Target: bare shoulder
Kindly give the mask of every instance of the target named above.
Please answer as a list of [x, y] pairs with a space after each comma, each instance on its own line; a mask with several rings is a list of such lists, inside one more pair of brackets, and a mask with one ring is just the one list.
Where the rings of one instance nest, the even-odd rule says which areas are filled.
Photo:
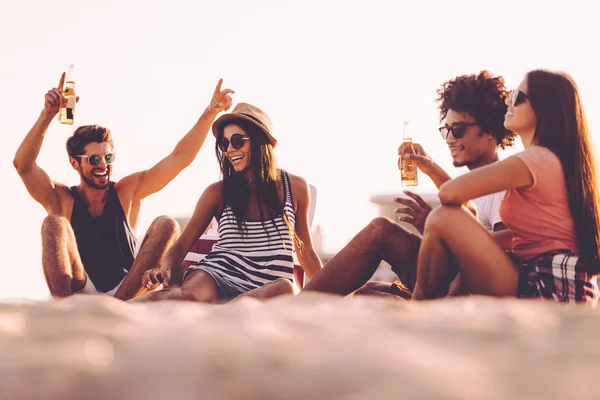
[[290, 179], [290, 183], [293, 185], [300, 186], [308, 186], [307, 181], [302, 177], [298, 175], [293, 174], [288, 172], [288, 175]]
[[124, 177], [115, 183], [115, 188], [118, 194], [120, 199], [132, 199], [138, 186], [142, 176], [143, 172], [137, 172], [132, 174], [131, 174]]
[[205, 197], [213, 200], [220, 201], [222, 197], [222, 181], [218, 181], [209, 185], [204, 191], [201, 197]]
[[307, 181], [303, 177], [289, 173], [288, 172], [289, 179], [290, 177], [290, 182], [292, 193], [293, 198], [297, 201], [305, 201], [309, 199], [310, 192], [309, 187]]
[[216, 216], [221, 214], [223, 209], [222, 194], [222, 180], [217, 182], [213, 183], [206, 187], [199, 199], [196, 206], [196, 211], [200, 211], [204, 213], [209, 210], [212, 216]]

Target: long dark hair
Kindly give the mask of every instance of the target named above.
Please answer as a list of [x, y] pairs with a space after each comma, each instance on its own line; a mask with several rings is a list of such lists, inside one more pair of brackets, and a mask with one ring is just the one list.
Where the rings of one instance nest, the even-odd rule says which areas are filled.
[[[247, 232], [245, 224], [250, 205], [251, 187], [244, 174], [235, 171], [230, 161], [220, 149], [218, 145], [223, 136], [223, 131], [226, 126], [234, 124], [240, 127], [250, 136], [251, 156], [250, 166], [254, 175], [256, 191], [255, 195], [260, 218], [266, 231], [269, 235], [269, 230], [265, 223], [265, 216], [262, 209], [267, 210], [268, 219], [272, 220], [280, 214], [286, 226], [298, 249], [301, 247], [301, 243], [295, 232], [289, 219], [283, 209], [286, 198], [280, 199], [277, 183], [281, 178], [281, 171], [277, 169], [273, 147], [262, 130], [253, 123], [244, 119], [233, 119], [222, 125], [219, 129], [215, 146], [215, 152], [220, 164], [222, 180], [223, 207], [230, 206], [237, 222], [238, 228], [243, 235]], [[281, 238], [281, 233], [275, 224], [274, 226]]]
[[534, 144], [548, 148], [560, 159], [565, 176], [570, 212], [574, 222], [576, 237], [580, 255], [587, 264], [589, 273], [594, 274], [600, 272], [598, 261], [600, 250], [600, 202], [597, 183], [597, 176], [592, 143], [578, 89], [572, 78], [568, 74], [535, 69], [527, 74], [528, 95], [537, 120], [536, 130], [533, 139]]

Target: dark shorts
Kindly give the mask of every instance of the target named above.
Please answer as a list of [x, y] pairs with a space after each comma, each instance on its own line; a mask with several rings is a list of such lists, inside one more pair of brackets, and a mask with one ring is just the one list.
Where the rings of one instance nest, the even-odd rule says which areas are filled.
[[588, 275], [585, 263], [576, 254], [568, 250], [559, 250], [545, 253], [529, 260], [520, 260], [513, 256], [513, 260], [519, 268], [518, 298], [536, 298], [555, 301], [560, 303], [577, 302], [596, 307], [600, 294], [595, 276]]
[[203, 266], [196, 264], [191, 266], [185, 271], [182, 281], [182, 285], [186, 280], [193, 273], [197, 271], [203, 271], [212, 277], [215, 283], [219, 294], [219, 300], [225, 302], [231, 300], [248, 291], [248, 289], [236, 284], [226, 277], [220, 274], [217, 270], [207, 266]]

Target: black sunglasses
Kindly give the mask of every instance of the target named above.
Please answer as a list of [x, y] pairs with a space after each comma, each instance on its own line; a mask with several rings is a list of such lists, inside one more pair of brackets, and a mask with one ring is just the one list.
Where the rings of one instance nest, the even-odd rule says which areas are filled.
[[446, 125], [438, 128], [444, 140], [448, 140], [447, 139], [451, 131], [454, 138], [459, 139], [463, 137], [466, 132], [467, 128], [471, 126], [480, 125], [476, 122], [474, 123], [458, 123], [451, 126]]
[[227, 152], [230, 142], [234, 149], [239, 149], [244, 146], [244, 141], [250, 139], [250, 136], [237, 133], [232, 135], [230, 140], [224, 137], [220, 138], [218, 143], [219, 149], [223, 152]]
[[116, 153], [108, 153], [103, 156], [98, 155], [94, 154], [89, 156], [83, 155], [78, 155], [75, 157], [86, 158], [87, 158], [89, 164], [93, 166], [95, 166], [99, 164], [101, 159], [104, 158], [104, 160], [106, 164], [110, 164], [114, 162], [116, 157]]
[[528, 96], [523, 92], [519, 90], [513, 90], [511, 93], [511, 103], [512, 107], [518, 106], [519, 105], [525, 102], [528, 98]]

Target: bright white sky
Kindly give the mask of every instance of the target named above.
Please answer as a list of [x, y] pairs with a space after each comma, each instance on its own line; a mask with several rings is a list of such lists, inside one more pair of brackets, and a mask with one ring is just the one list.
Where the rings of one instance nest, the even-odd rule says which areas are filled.
[[[44, 0], [3, 0], [0, 4], [0, 75], [5, 93], [0, 99], [3, 123], [0, 171], [4, 186], [2, 204], [5, 215], [0, 240], [3, 257], [0, 298], [46, 298], [48, 294], [41, 269], [40, 224], [46, 212], [30, 198], [11, 164], [15, 151], [40, 112], [45, 92], [57, 84], [61, 72], [71, 63], [77, 64], [76, 92], [82, 97], [76, 112], [76, 125], [96, 123], [112, 128], [119, 156], [114, 178], [147, 168], [169, 153], [202, 113], [219, 78], [224, 78], [224, 87], [235, 89], [234, 102], [244, 101], [257, 105], [271, 116], [279, 143], [276, 153], [280, 167], [306, 178], [319, 189], [319, 197], [314, 225], [321, 224], [327, 250], [336, 251], [379, 212], [369, 200], [370, 195], [401, 191], [396, 151], [401, 140], [403, 119], [410, 119], [415, 136], [438, 162], [455, 175], [465, 171], [453, 169], [447, 149], [439, 136], [435, 92], [441, 83], [457, 75], [486, 69], [505, 76], [509, 86], [517, 86], [525, 71], [540, 67], [565, 70], [578, 81], [596, 143], [600, 125], [600, 81], [598, 77], [599, 9], [594, 1], [543, 2], [531, 1], [399, 1], [309, 0], [305, 1], [267, 0], [218, 2], [135, 0], [69, 0], [57, 3]], [[219, 178], [212, 135], [193, 164], [160, 193], [144, 201], [140, 236], [153, 218], [161, 214], [189, 215], [205, 186]], [[73, 185], [79, 179], [69, 165], [64, 144], [74, 127], [52, 123], [38, 161], [54, 180]], [[432, 188], [432, 183], [420, 175], [423, 188]]]

